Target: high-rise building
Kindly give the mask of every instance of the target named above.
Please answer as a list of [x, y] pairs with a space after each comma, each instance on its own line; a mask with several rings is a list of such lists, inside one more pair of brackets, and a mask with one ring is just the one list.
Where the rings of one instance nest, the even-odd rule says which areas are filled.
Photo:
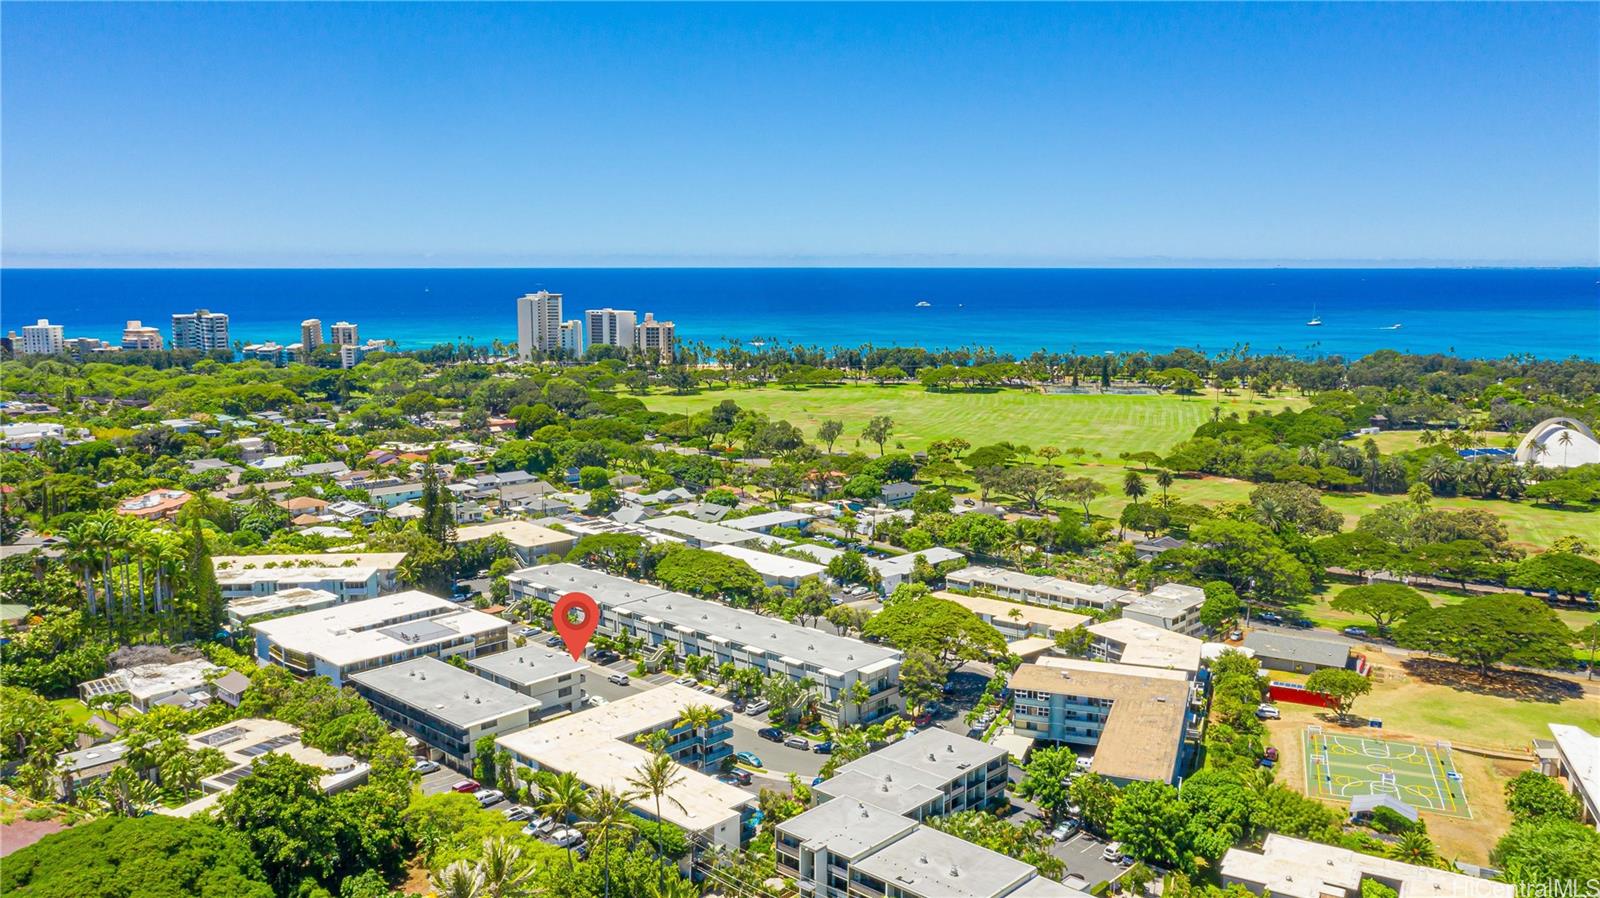
[[148, 350], [159, 351], [164, 349], [164, 339], [158, 328], [143, 325], [140, 320], [131, 320], [126, 323], [122, 336], [121, 345], [123, 349], [134, 350]]
[[673, 361], [675, 354], [675, 324], [670, 321], [657, 321], [651, 313], [646, 313], [643, 321], [639, 323], [635, 331], [635, 345], [642, 353], [653, 354], [663, 362]]
[[562, 322], [560, 326], [559, 348], [572, 358], [580, 358], [584, 352], [583, 337], [583, 322], [579, 319], [573, 319]]
[[208, 352], [213, 350], [230, 348], [229, 327], [229, 315], [222, 313], [213, 313], [206, 309], [199, 309], [192, 313], [172, 315], [172, 349], [196, 349]]
[[354, 346], [359, 342], [357, 325], [340, 320], [331, 327], [331, 343], [336, 346]]
[[79, 361], [84, 361], [96, 354], [118, 350], [103, 340], [91, 337], [75, 337], [62, 340], [62, 350]]
[[308, 354], [324, 343], [322, 328], [322, 323], [320, 319], [312, 318], [303, 321], [301, 325], [301, 344], [304, 352]]
[[529, 293], [517, 299], [518, 333], [518, 354], [521, 361], [531, 361], [535, 353], [549, 353], [559, 348], [562, 317], [562, 295], [541, 290], [536, 293]]
[[586, 310], [587, 346], [606, 345], [621, 347], [625, 349], [634, 348], [635, 342], [636, 312], [631, 310], [621, 310], [607, 308]]
[[22, 353], [30, 355], [52, 355], [61, 353], [64, 348], [64, 328], [60, 325], [53, 325], [46, 319], [39, 319], [36, 324], [24, 326], [22, 336]]
[[347, 369], [356, 366], [371, 352], [380, 352], [385, 350], [387, 345], [384, 341], [372, 339], [363, 344], [347, 343], [338, 345], [341, 367]]

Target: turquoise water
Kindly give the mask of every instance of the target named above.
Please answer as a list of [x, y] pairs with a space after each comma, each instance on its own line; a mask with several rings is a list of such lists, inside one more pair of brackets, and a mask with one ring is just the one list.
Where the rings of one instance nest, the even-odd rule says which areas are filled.
[[[392, 339], [407, 348], [449, 341], [515, 339], [515, 297], [542, 288], [564, 294], [568, 319], [591, 307], [631, 308], [677, 322], [680, 340], [712, 343], [763, 338], [827, 347], [860, 345], [987, 346], [1003, 352], [1168, 350], [1178, 345], [1215, 353], [1247, 343], [1254, 352], [1281, 351], [1303, 356], [1363, 354], [1380, 348], [1486, 357], [1521, 355], [1600, 358], [1600, 271], [1590, 269], [1235, 270], [957, 269], [657, 269], [45, 270], [15, 269], [0, 271], [0, 328], [12, 330], [43, 316], [67, 326], [67, 335], [118, 339], [125, 319], [139, 319], [170, 331], [170, 314], [202, 307], [229, 313], [235, 340], [295, 342], [303, 318], [357, 322], [363, 338]], [[1319, 328], [1305, 325], [1315, 314], [1324, 322]]]

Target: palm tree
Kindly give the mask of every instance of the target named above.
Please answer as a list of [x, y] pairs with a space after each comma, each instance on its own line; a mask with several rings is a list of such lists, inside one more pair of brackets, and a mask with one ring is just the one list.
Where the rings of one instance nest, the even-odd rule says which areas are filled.
[[1162, 469], [1157, 471], [1154, 478], [1162, 493], [1162, 499], [1166, 501], [1168, 488], [1174, 483], [1175, 478], [1173, 473], [1170, 470]]
[[1434, 845], [1424, 832], [1413, 830], [1404, 833], [1398, 842], [1389, 847], [1388, 854], [1391, 859], [1426, 867], [1436, 867], [1440, 865], [1440, 858]]
[[606, 898], [610, 897], [610, 864], [609, 843], [613, 836], [630, 834], [635, 831], [634, 817], [625, 798], [614, 790], [603, 788], [598, 790], [589, 803], [587, 819], [578, 823], [578, 828], [590, 837], [591, 844], [595, 844], [603, 856], [605, 889]]
[[[539, 806], [539, 811], [563, 823], [588, 812], [591, 802], [582, 784], [575, 775], [569, 772], [563, 772], [542, 789], [544, 800]], [[570, 867], [572, 863], [572, 850], [570, 845], [567, 849]]]
[[519, 898], [532, 894], [533, 890], [530, 880], [535, 871], [532, 861], [522, 856], [522, 849], [504, 837], [485, 838], [476, 871], [482, 880], [484, 893], [491, 898]]
[[1130, 471], [1124, 476], [1123, 491], [1137, 506], [1139, 498], [1146, 494], [1147, 489], [1142, 478], [1137, 472]]
[[664, 853], [660, 824], [662, 820], [661, 805], [664, 796], [682, 812], [687, 810], [676, 797], [666, 795], [670, 790], [684, 782], [684, 776], [678, 764], [666, 754], [657, 754], [640, 766], [633, 775], [628, 778], [628, 783], [633, 789], [633, 795], [640, 798], [652, 798], [655, 806], [657, 859], [660, 864]]
[[1568, 429], [1563, 429], [1556, 441], [1559, 445], [1563, 447], [1563, 467], [1569, 467], [1570, 446], [1573, 444], [1572, 430]]
[[482, 898], [486, 895], [484, 878], [481, 871], [469, 864], [464, 860], [457, 860], [440, 871], [430, 875], [430, 884], [439, 898]]
[[[722, 713], [706, 704], [691, 704], [683, 708], [677, 721], [677, 726], [687, 726], [697, 731], [702, 735], [720, 720]], [[711, 656], [693, 656], [707, 659]]]
[[97, 613], [97, 596], [93, 574], [100, 556], [100, 532], [93, 520], [83, 520], [72, 526], [65, 535], [65, 553], [68, 565], [79, 573], [82, 579], [91, 624]]

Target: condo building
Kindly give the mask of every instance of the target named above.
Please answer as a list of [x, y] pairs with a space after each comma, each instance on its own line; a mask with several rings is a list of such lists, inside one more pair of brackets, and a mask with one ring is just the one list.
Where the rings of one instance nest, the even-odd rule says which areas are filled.
[[[681, 656], [710, 655], [713, 669], [726, 662], [817, 684], [822, 715], [831, 723], [851, 725], [871, 723], [903, 709], [899, 688], [900, 651], [829, 633], [565, 563], [522, 569], [508, 576], [512, 596], [554, 602], [569, 592], [580, 591], [594, 598], [601, 610], [599, 632], [642, 639], [647, 647]], [[865, 689], [865, 700], [857, 702], [853, 694], [858, 683]]]
[[143, 350], [160, 351], [164, 349], [164, 338], [158, 328], [143, 325], [140, 320], [131, 320], [126, 322], [126, 326], [122, 334], [121, 347], [126, 350]]
[[[757, 797], [701, 771], [715, 771], [732, 752], [730, 702], [671, 683], [496, 738], [496, 745], [510, 752], [516, 764], [539, 770], [572, 774], [591, 789], [610, 789], [628, 796], [636, 795], [631, 780], [654, 755], [636, 741], [640, 736], [664, 734], [661, 750], [688, 769], [679, 771], [680, 778], [660, 800], [660, 819], [685, 830], [692, 837], [729, 850], [737, 850], [754, 834]], [[684, 711], [695, 705], [711, 709], [713, 718], [708, 726], [694, 727], [682, 721]], [[630, 808], [644, 819], [656, 819], [656, 802], [648, 797], [629, 797]]]
[[657, 321], [652, 313], [645, 313], [644, 320], [636, 325], [634, 345], [645, 355], [653, 355], [663, 362], [671, 362], [675, 356], [675, 326], [672, 321]]
[[531, 361], [536, 353], [550, 353], [559, 348], [562, 322], [562, 294], [542, 291], [526, 294], [516, 300], [518, 325], [518, 354], [521, 361]]
[[534, 717], [543, 717], [565, 711], [578, 711], [585, 692], [587, 665], [573, 660], [568, 653], [531, 642], [520, 647], [468, 660], [467, 667], [479, 677], [532, 698], [539, 704]]
[[497, 736], [526, 728], [540, 709], [540, 701], [492, 682], [433, 657], [421, 657], [352, 674], [348, 681], [369, 702], [378, 715], [429, 746], [450, 766], [463, 770], [469, 769], [476, 754], [476, 742], [484, 736]]
[[509, 624], [503, 620], [418, 591], [410, 591], [253, 624], [258, 662], [282, 666], [299, 676], [325, 676], [337, 687], [354, 674], [425, 656], [445, 658], [461, 654], [465, 659], [506, 649], [509, 641]]
[[1014, 731], [1019, 737], [1045, 743], [1059, 743], [1093, 751], [1091, 770], [1122, 785], [1134, 781], [1174, 782], [1184, 771], [1193, 741], [1198, 739], [1205, 692], [1186, 672], [1109, 663], [1046, 657], [1037, 663], [1020, 665], [1010, 681], [1014, 692]]
[[398, 568], [406, 553], [309, 553], [302, 555], [217, 556], [212, 559], [215, 576], [225, 600], [265, 596], [296, 588], [327, 591], [336, 594], [341, 602], [357, 601], [395, 592], [398, 588]]
[[300, 341], [303, 351], [309, 353], [324, 343], [322, 321], [316, 318], [303, 320], [300, 327], [301, 337]]
[[1357, 898], [1366, 893], [1362, 881], [1369, 880], [1382, 884], [1402, 898], [1511, 898], [1520, 892], [1514, 884], [1473, 877], [1453, 870], [1426, 867], [1356, 852], [1349, 849], [1268, 833], [1259, 853], [1232, 847], [1222, 858], [1219, 871], [1223, 885], [1239, 885], [1256, 895], [1280, 898]]
[[567, 356], [574, 359], [582, 357], [585, 348], [583, 340], [583, 322], [579, 318], [560, 322], [559, 331], [558, 348]]
[[331, 344], [338, 346], [354, 346], [359, 342], [358, 331], [358, 326], [348, 322], [340, 321], [331, 326]]
[[208, 352], [213, 350], [230, 348], [229, 329], [229, 315], [221, 313], [213, 313], [204, 308], [191, 313], [172, 315], [172, 349], [194, 349]]
[[1103, 585], [1091, 585], [1049, 576], [1036, 576], [1014, 571], [982, 566], [970, 566], [947, 574], [946, 581], [950, 588], [991, 593], [1005, 599], [1068, 608], [1087, 608], [1103, 611], [1117, 609], [1137, 599], [1138, 595], [1130, 591]]
[[22, 330], [21, 353], [27, 355], [53, 355], [64, 352], [64, 326], [51, 324], [47, 319], [39, 319], [36, 324], [24, 326]]
[[585, 316], [587, 335], [587, 347], [606, 345], [631, 349], [635, 344], [636, 312], [629, 310], [621, 310], [605, 308], [585, 310]]

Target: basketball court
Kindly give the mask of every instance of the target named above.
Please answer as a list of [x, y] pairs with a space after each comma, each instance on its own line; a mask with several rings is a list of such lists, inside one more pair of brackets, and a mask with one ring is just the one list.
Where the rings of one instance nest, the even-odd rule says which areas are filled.
[[1461, 779], [1454, 766], [1449, 742], [1422, 745], [1323, 732], [1320, 726], [1310, 726], [1302, 735], [1308, 796], [1343, 801], [1362, 795], [1389, 795], [1420, 810], [1466, 818], [1472, 817]]

